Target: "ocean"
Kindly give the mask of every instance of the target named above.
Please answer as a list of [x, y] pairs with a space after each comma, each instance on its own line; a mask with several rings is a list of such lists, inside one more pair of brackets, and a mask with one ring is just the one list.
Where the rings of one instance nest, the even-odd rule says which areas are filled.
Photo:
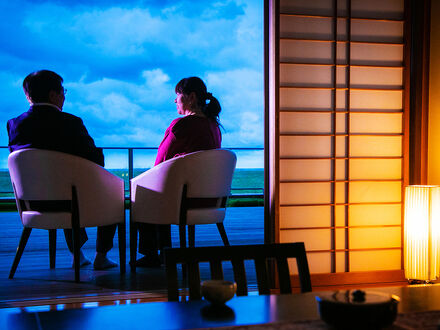
[[[264, 184], [264, 169], [247, 169], [239, 168], [235, 170], [232, 185], [232, 194], [263, 194]], [[0, 197], [13, 197], [13, 191], [10, 180], [8, 169], [0, 169]], [[125, 188], [128, 190], [128, 169], [109, 169], [109, 171], [124, 179], [126, 184]], [[144, 169], [138, 168], [134, 170], [134, 176], [137, 176], [148, 169]]]

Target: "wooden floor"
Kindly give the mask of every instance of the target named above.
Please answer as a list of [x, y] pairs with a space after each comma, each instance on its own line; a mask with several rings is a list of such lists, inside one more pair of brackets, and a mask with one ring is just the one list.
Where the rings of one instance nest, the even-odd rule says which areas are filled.
[[[165, 272], [164, 268], [150, 269], [138, 268], [136, 273], [131, 273], [128, 266], [126, 275], [120, 277], [119, 268], [103, 271], [94, 271], [92, 265], [81, 268], [81, 283], [73, 282], [74, 272], [71, 266], [71, 257], [68, 252], [62, 231], [58, 230], [56, 269], [49, 270], [48, 243], [48, 233], [44, 230], [33, 230], [14, 278], [9, 281], [8, 276], [22, 229], [19, 217], [16, 212], [1, 212], [0, 217], [0, 223], [2, 230], [0, 237], [0, 308], [11, 307], [36, 306], [53, 309], [68, 303], [72, 307], [83, 307], [87, 305], [124, 304], [147, 301], [166, 300], [166, 293]], [[264, 228], [262, 207], [232, 207], [227, 209], [227, 214], [224, 224], [231, 244], [262, 244]], [[196, 226], [196, 246], [222, 245], [222, 241], [215, 225]], [[83, 247], [84, 254], [93, 260], [95, 248], [96, 228], [87, 229], [89, 239]], [[114, 245], [108, 256], [115, 261], [118, 260], [117, 238], [115, 236]], [[178, 247], [178, 237], [177, 226], [172, 226], [173, 246]], [[229, 266], [225, 264], [225, 279], [232, 279], [232, 273]], [[251, 286], [256, 284], [255, 278], [250, 274], [249, 281]], [[204, 276], [208, 276], [208, 270], [204, 271], [202, 266], [202, 281]], [[129, 255], [127, 248], [127, 261]]]

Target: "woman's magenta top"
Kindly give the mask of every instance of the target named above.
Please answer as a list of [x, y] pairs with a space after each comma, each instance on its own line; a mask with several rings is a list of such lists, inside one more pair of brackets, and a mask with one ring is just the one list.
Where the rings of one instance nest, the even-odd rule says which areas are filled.
[[159, 164], [164, 161], [169, 159], [196, 151], [221, 148], [221, 132], [216, 122], [208, 118], [194, 115], [186, 115], [188, 116], [178, 118], [172, 121], [170, 125], [165, 132], [165, 135], [158, 149], [155, 165]]

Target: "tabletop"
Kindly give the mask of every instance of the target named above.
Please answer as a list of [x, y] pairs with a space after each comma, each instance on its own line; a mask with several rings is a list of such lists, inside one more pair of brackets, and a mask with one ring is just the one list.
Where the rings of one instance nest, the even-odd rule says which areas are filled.
[[[158, 302], [128, 305], [106, 306], [93, 308], [38, 312], [27, 312], [16, 309], [0, 309], [0, 329], [80, 329], [84, 330], [93, 329], [172, 329], [206, 328], [219, 327], [244, 326], [264, 324], [285, 324], [309, 321], [319, 320], [316, 297], [320, 292], [311, 292], [300, 294], [268, 295], [235, 297], [226, 303], [224, 308], [213, 308], [206, 300], [185, 302]], [[402, 315], [419, 312], [440, 311], [440, 285], [418, 285], [416, 286], [373, 288], [367, 291], [378, 291], [398, 295], [401, 299], [398, 310]]]

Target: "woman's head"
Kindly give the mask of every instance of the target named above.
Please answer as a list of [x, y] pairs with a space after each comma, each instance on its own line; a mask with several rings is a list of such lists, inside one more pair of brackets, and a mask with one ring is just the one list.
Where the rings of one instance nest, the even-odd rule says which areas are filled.
[[218, 101], [212, 94], [207, 92], [207, 89], [205, 84], [200, 78], [196, 77], [188, 77], [190, 78], [185, 78], [179, 81], [175, 88], [175, 91], [178, 96], [176, 99], [176, 103], [178, 103], [178, 108], [180, 101], [181, 106], [188, 108], [182, 110], [190, 110], [196, 112], [199, 108], [205, 116], [213, 120], [218, 123], [218, 119], [221, 107]]

